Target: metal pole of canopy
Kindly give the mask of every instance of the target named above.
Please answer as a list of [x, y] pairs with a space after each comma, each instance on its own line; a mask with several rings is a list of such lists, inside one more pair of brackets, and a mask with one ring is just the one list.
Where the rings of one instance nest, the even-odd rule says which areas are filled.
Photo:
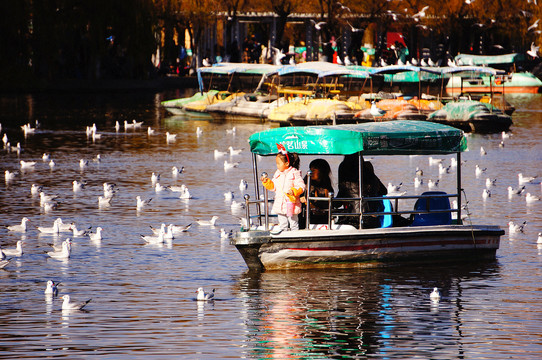
[[[254, 182], [255, 191], [256, 199], [260, 201], [259, 184], [257, 162], [257, 155], [256, 153], [252, 153], [253, 172]], [[261, 208], [258, 203], [257, 209], [259, 225], [263, 225], [261, 223]], [[246, 219], [249, 223], [250, 225], [250, 219]], [[267, 203], [264, 205], [267, 206]]]
[[307, 177], [306, 200], [306, 229], [310, 229], [310, 192], [311, 178], [312, 172], [310, 169], [307, 173]]
[[457, 205], [458, 210], [457, 217], [458, 224], [462, 223], [461, 222], [461, 188], [462, 190], [461, 181], [461, 152], [457, 151], [457, 169], [456, 173], [457, 179], [457, 201], [458, 207]]
[[359, 219], [359, 228], [361, 229], [363, 225], [363, 218], [362, 220], [363, 212], [362, 208], [363, 198], [362, 190], [363, 186], [363, 157], [361, 152], [358, 153], [359, 157], [359, 169], [358, 174], [359, 178], [358, 180], [359, 198], [360, 196], [359, 205], [360, 216]]

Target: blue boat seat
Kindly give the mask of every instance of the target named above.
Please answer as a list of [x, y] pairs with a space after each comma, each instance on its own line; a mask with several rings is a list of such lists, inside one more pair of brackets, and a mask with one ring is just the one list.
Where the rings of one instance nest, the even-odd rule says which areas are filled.
[[[419, 214], [415, 214], [411, 226], [419, 226], [442, 225], [448, 225], [452, 223], [451, 212], [439, 212], [437, 213]], [[449, 198], [441, 197], [437, 198], [429, 198], [429, 211], [438, 210], [450, 210], [450, 205]], [[427, 210], [427, 205], [428, 199], [422, 198], [417, 200], [414, 206], [414, 210], [421, 210], [419, 211]], [[421, 194], [425, 196], [436, 195], [443, 195], [447, 193], [440, 191], [428, 191]]]
[[[393, 226], [392, 225], [392, 215], [390, 214], [386, 214], [388, 215], [383, 215], [379, 216], [379, 219], [381, 224], [381, 228], [385, 228]], [[389, 199], [386, 199], [382, 200], [384, 207], [383, 213], [384, 212], [391, 212], [392, 210], [392, 205], [390, 200]]]

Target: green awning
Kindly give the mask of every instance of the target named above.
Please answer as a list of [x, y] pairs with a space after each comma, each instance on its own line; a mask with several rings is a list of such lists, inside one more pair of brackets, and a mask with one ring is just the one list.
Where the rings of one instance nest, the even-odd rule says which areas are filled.
[[277, 153], [277, 143], [283, 144], [288, 151], [300, 154], [323, 155], [346, 155], [361, 152], [365, 155], [400, 155], [445, 154], [454, 153], [466, 150], [467, 146], [466, 139], [461, 130], [445, 125], [425, 121], [397, 120], [398, 121], [375, 122], [359, 124], [327, 126], [286, 127], [271, 129], [253, 134], [249, 139], [251, 152], [261, 155], [271, 155]]

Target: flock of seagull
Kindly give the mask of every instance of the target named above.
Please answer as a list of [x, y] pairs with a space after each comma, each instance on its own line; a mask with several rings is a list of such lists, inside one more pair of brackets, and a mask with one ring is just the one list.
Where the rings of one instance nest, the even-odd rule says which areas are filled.
[[[36, 229], [39, 234], [51, 235], [72, 234], [59, 245], [49, 244], [52, 249], [43, 252], [50, 258], [61, 261], [66, 261], [71, 257], [73, 240], [77, 238], [87, 238], [91, 241], [99, 244], [103, 237], [103, 228], [99, 226], [92, 232], [91, 227], [79, 229], [74, 222], [66, 223], [59, 217], [54, 221], [51, 227], [29, 225], [32, 223], [28, 217], [23, 217], [20, 224], [15, 224], [6, 226], [8, 232], [25, 234]], [[139, 235], [148, 244], [160, 244], [169, 242], [182, 233], [188, 231], [193, 224], [178, 225], [162, 223], [158, 229], [150, 225], [152, 235]], [[39, 198], [40, 207], [44, 214], [59, 208], [59, 196], [46, 193], [43, 185], [31, 184], [30, 195], [34, 198]], [[166, 186], [160, 184], [160, 173], [152, 172], [151, 177], [151, 184], [156, 194], [163, 193], [177, 194], [179, 199], [187, 200], [193, 198], [186, 185], [176, 186]], [[18, 240], [15, 248], [0, 247], [0, 269], [6, 269], [13, 257], [20, 257], [24, 255], [23, 240]], [[119, 189], [115, 183], [103, 182], [103, 195], [97, 198], [99, 208], [110, 207], [115, 196]], [[70, 295], [66, 294], [61, 297], [63, 301], [61, 310], [82, 310], [92, 299], [81, 302], [71, 302]], [[48, 299], [57, 297], [59, 284], [49, 279], [44, 292]], [[235, 149], [230, 146], [227, 151], [221, 152], [215, 149], [214, 156], [216, 160], [229, 154], [230, 159], [241, 154], [243, 149]], [[19, 160], [21, 173], [34, 170], [39, 161]], [[87, 138], [93, 141], [100, 139], [102, 134], [98, 133], [97, 126], [94, 124], [86, 128]], [[135, 200], [136, 211], [143, 211], [151, 202], [153, 198], [143, 199], [139, 194]], [[19, 142], [14, 149], [10, 144], [7, 134], [3, 133], [4, 151], [11, 152], [15, 150], [19, 156], [22, 149]], [[200, 287], [197, 291], [196, 300], [202, 301], [214, 300], [214, 291], [207, 293]], [[72, 185], [73, 194], [83, 192], [87, 185], [86, 181], [73, 180]], [[5, 170], [5, 182], [8, 187], [20, 174], [16, 171]], [[199, 226], [217, 226], [218, 216], [214, 216], [209, 220], [195, 219]], [[27, 123], [21, 127], [25, 137], [36, 132], [39, 124], [36, 120], [36, 128]], [[124, 120], [124, 130], [141, 128], [143, 123], [133, 120], [132, 124]], [[244, 204], [233, 202], [233, 191], [229, 198], [225, 197], [225, 201], [231, 201], [232, 207], [232, 213], [243, 208]], [[172, 166], [171, 173], [175, 179], [185, 171], [184, 167]], [[48, 152], [42, 155], [42, 161], [48, 163], [51, 169], [56, 165]], [[240, 163], [224, 161], [224, 171], [237, 167]], [[221, 239], [231, 239], [232, 231], [227, 232], [221, 227], [220, 234]], [[90, 163], [87, 159], [80, 159], [79, 164], [81, 171], [85, 170]], [[165, 141], [169, 143], [175, 140], [176, 134], [171, 134], [167, 131]], [[245, 180], [241, 180], [240, 190], [246, 190], [248, 186]], [[92, 162], [99, 163], [103, 160], [100, 155], [96, 155]], [[147, 132], [149, 136], [157, 134], [149, 126]], [[199, 137], [204, 132], [198, 127], [195, 134]], [[228, 134], [235, 135], [236, 128], [227, 130]], [[115, 125], [115, 131], [120, 131], [120, 125], [118, 120]], [[0, 123], [0, 133], [2, 128]]]

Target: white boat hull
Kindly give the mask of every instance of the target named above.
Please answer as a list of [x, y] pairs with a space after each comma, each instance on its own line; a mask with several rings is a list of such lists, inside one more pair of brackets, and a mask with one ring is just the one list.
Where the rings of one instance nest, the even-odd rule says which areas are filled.
[[299, 268], [344, 267], [371, 267], [386, 266], [413, 260], [437, 261], [462, 259], [471, 256], [486, 258], [494, 258], [500, 243], [500, 236], [505, 232], [496, 226], [438, 225], [440, 226], [404, 227], [379, 229], [347, 230], [304, 230], [284, 232], [278, 235], [272, 235], [268, 232], [260, 231], [238, 232], [232, 242], [240, 252], [251, 270], [263, 270]]

